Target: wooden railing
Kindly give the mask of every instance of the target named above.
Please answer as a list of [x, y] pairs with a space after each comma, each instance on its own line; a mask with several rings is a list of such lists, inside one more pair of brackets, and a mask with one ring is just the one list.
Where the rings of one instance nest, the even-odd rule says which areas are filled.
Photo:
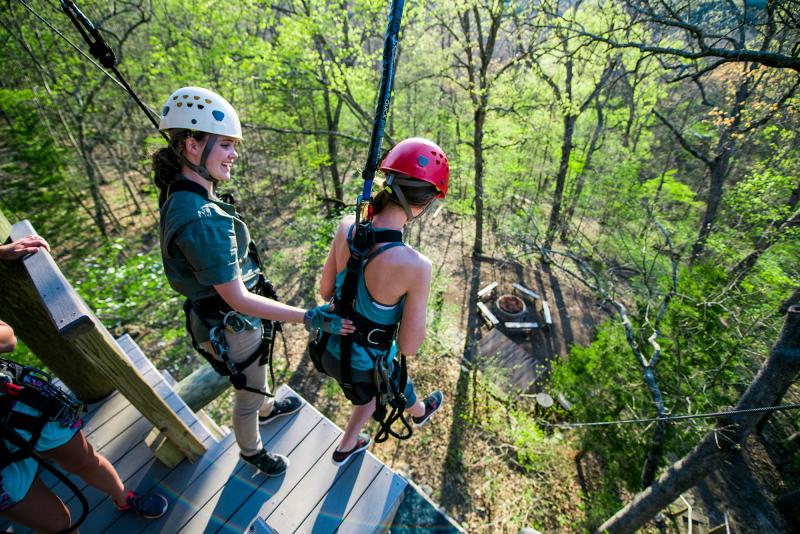
[[[20, 339], [80, 398], [86, 402], [94, 402], [108, 395], [116, 388], [189, 460], [194, 460], [205, 452], [205, 447], [189, 428], [146, 382], [126, 357], [110, 334], [66, 279], [49, 253], [41, 248], [38, 252], [17, 261], [0, 261], [0, 318], [11, 325]], [[0, 211], [0, 243], [36, 233], [29, 222], [24, 220], [11, 226]]]

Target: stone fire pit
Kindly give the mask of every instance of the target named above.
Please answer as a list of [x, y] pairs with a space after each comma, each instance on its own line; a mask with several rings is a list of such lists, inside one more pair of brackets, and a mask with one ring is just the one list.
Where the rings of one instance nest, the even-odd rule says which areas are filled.
[[526, 312], [526, 304], [522, 299], [516, 296], [508, 294], [499, 295], [495, 303], [497, 311], [497, 315], [505, 321], [513, 322], [518, 321], [524, 317]]

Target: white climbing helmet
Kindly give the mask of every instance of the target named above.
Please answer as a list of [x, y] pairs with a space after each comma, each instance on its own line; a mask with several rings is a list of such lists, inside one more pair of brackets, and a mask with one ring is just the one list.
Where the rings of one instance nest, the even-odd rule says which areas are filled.
[[205, 132], [237, 139], [242, 139], [241, 126], [237, 113], [228, 101], [214, 92], [207, 89], [196, 87], [184, 87], [177, 90], [170, 95], [162, 109], [159, 130], [186, 129]]

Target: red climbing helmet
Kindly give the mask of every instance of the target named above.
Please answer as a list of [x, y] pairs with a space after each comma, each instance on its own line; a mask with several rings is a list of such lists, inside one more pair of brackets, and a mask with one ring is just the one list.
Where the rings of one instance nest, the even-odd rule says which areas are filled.
[[436, 198], [444, 198], [448, 190], [449, 178], [449, 165], [447, 157], [439, 146], [430, 140], [416, 137], [403, 140], [391, 149], [381, 163], [380, 170], [386, 173], [396, 173], [427, 182], [435, 186], [439, 192]]

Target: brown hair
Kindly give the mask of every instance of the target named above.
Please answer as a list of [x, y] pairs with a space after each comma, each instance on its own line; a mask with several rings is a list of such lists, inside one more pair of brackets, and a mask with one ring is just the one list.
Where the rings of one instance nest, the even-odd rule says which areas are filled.
[[183, 144], [186, 139], [191, 137], [201, 142], [209, 134], [205, 132], [194, 131], [183, 129], [181, 130], [170, 130], [170, 137], [169, 146], [159, 149], [152, 154], [151, 161], [152, 168], [154, 175], [154, 183], [159, 189], [163, 191], [171, 184], [177, 180], [180, 175], [182, 164], [178, 156], [183, 151]]
[[[438, 189], [432, 185], [428, 187], [404, 187], [394, 183], [391, 187], [391, 192], [385, 187], [381, 188], [380, 191], [373, 195], [373, 213], [377, 214], [381, 212], [386, 206], [390, 202], [398, 206], [403, 207], [398, 199], [394, 190], [399, 187], [409, 206], [423, 208], [427, 206], [439, 193]], [[398, 175], [399, 178], [414, 179], [403, 175]]]

